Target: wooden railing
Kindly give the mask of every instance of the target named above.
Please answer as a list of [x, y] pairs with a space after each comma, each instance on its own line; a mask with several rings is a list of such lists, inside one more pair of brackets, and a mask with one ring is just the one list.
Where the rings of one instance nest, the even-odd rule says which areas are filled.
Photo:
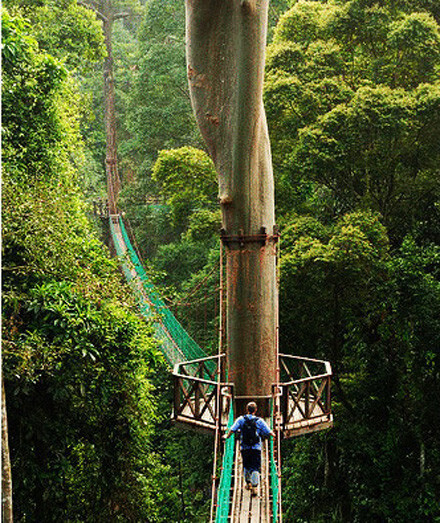
[[281, 423], [284, 436], [288, 437], [332, 427], [333, 421], [331, 410], [331, 378], [332, 372], [330, 363], [326, 361], [280, 354], [280, 382], [279, 387]]
[[191, 425], [195, 428], [215, 431], [217, 427], [225, 426], [232, 396], [232, 385], [221, 381], [223, 356], [214, 356], [180, 363], [175, 366], [173, 371], [174, 391], [174, 398], [173, 419], [177, 422]]

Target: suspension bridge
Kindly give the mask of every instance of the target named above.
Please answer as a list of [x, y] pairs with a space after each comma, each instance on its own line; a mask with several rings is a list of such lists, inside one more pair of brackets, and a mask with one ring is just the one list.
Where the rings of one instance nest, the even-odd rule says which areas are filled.
[[[214, 438], [214, 462], [212, 478], [212, 499], [210, 515], [210, 522], [261, 523], [282, 522], [281, 470], [280, 453], [281, 439], [321, 430], [332, 426], [331, 401], [330, 393], [331, 367], [327, 361], [278, 354], [277, 382], [273, 384], [269, 411], [263, 416], [277, 436], [263, 441], [261, 479], [257, 495], [252, 497], [244, 481], [239, 442], [231, 438], [224, 442], [222, 437], [232, 425], [235, 416], [244, 413], [233, 411], [237, 404], [234, 395], [234, 384], [227, 381], [227, 352], [223, 350], [220, 342], [218, 355], [208, 356], [186, 331], [171, 312], [148, 277], [120, 214], [109, 214], [111, 237], [123, 272], [137, 300], [141, 313], [152, 325], [161, 350], [173, 372], [174, 392], [173, 419], [177, 424], [212, 433]], [[220, 341], [222, 328], [222, 313], [220, 312]]]

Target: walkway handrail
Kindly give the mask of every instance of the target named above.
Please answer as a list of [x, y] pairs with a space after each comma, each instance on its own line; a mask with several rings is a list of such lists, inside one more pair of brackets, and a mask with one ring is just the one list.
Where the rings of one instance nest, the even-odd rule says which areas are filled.
[[[276, 436], [277, 440], [276, 443], [272, 437], [270, 440], [270, 483], [272, 494], [272, 523], [278, 523], [281, 519], [281, 474], [279, 460], [280, 450], [279, 431], [275, 425], [276, 405], [276, 397], [274, 393], [271, 403], [271, 412], [270, 423], [271, 429], [276, 431]], [[275, 456], [275, 444], [277, 447], [277, 460]]]
[[[232, 473], [234, 461], [235, 439], [233, 438], [228, 438], [225, 442], [223, 455], [221, 476], [217, 496], [217, 509], [215, 523], [227, 523], [228, 521], [230, 508], [230, 498], [232, 477]], [[228, 431], [232, 427], [234, 420], [233, 404], [231, 403], [227, 427]]]
[[197, 428], [217, 431], [221, 429], [222, 418], [228, 411], [230, 401], [225, 399], [227, 395], [222, 392], [225, 387], [231, 391], [234, 385], [221, 382], [220, 379], [222, 362], [225, 357], [224, 354], [177, 363], [173, 370], [174, 392], [173, 420], [186, 423]]
[[331, 366], [328, 361], [290, 355], [280, 354], [280, 369], [284, 375], [279, 384], [281, 395], [281, 405], [282, 427], [284, 435], [292, 435], [326, 428], [332, 426], [331, 403], [331, 379], [332, 375]]
[[331, 372], [323, 374], [321, 374], [305, 378], [302, 378], [295, 380], [280, 383], [280, 386], [289, 386], [297, 384], [301, 384], [303, 383], [310, 382], [325, 378], [328, 378], [332, 376]]

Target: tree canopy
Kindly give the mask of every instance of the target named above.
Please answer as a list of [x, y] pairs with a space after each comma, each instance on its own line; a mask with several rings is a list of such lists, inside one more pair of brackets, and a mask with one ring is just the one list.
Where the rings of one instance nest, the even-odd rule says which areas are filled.
[[439, 106], [440, 28], [432, 15], [426, 12], [402, 11], [387, 3], [353, 1], [341, 3], [300, 2], [284, 14], [276, 29], [273, 43], [268, 52], [266, 94], [271, 134], [274, 144], [274, 159], [279, 177], [281, 206], [286, 197], [283, 191], [302, 202], [309, 186], [317, 183], [331, 194], [334, 210], [338, 212], [369, 208], [380, 213], [390, 230], [391, 236], [400, 238], [427, 215], [437, 216], [438, 182], [438, 158]]
[[[8, 417], [16, 521], [206, 521], [209, 510], [213, 444], [209, 437], [179, 431], [170, 424], [171, 384], [152, 330], [137, 314], [136, 304], [105, 244], [108, 233], [105, 222], [91, 215], [91, 200], [105, 197], [105, 142], [102, 64], [106, 56], [102, 24], [94, 10], [108, 8], [121, 16], [112, 31], [119, 169], [124, 184], [118, 207], [133, 231], [148, 272], [180, 322], [208, 354], [217, 352], [219, 316], [219, 231], [221, 222], [215, 169], [194, 123], [187, 85], [184, 5], [176, 0], [81, 2], [73, 0], [7, 0], [2, 14], [3, 194], [3, 367]], [[333, 370], [332, 398], [335, 423], [332, 430], [282, 442], [284, 521], [437, 521], [440, 516], [440, 414], [435, 402], [440, 388], [440, 205], [440, 8], [438, 0], [300, 0], [289, 3], [281, 0], [272, 3], [264, 96], [271, 141], [276, 189], [277, 222], [281, 231], [279, 259], [280, 352], [330, 360]]]

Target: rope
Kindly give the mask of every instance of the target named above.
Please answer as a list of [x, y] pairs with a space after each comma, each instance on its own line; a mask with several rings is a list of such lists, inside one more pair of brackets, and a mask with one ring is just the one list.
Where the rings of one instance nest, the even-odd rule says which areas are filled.
[[199, 282], [187, 292], [186, 296], [182, 297], [178, 302], [172, 302], [171, 300], [167, 300], [170, 304], [170, 306], [174, 307], [182, 305], [186, 305], [192, 302], [188, 302], [188, 299], [194, 295], [206, 282], [211, 275], [212, 275], [219, 265], [220, 262], [217, 262], [216, 264], [203, 279]]
[[[281, 491], [280, 468], [280, 443], [279, 432], [277, 432], [277, 460], [275, 459], [274, 442], [273, 438], [270, 439], [270, 481], [272, 493], [272, 519], [273, 523], [276, 523], [281, 520]], [[276, 359], [277, 363], [276, 376], [277, 391], [280, 380], [279, 355], [279, 299], [277, 299], [276, 324], [276, 337], [275, 341], [276, 345]], [[280, 276], [280, 263], [281, 237], [279, 236], [278, 244], [275, 246], [276, 250], [276, 284], [277, 292], [279, 292]], [[271, 401], [271, 429], [274, 430], [274, 409], [275, 399], [278, 396], [274, 396]]]
[[175, 303], [169, 306], [175, 308], [180, 307], [195, 306], [203, 304], [204, 305], [209, 297], [218, 295], [220, 288], [221, 287], [216, 287], [213, 291], [205, 293], [205, 295], [200, 297], [196, 300], [192, 301], [181, 302], [181, 301]]
[[144, 261], [140, 253], [140, 250], [133, 231], [130, 220], [129, 220], [128, 216], [125, 216], [127, 223], [131, 239], [134, 246], [139, 259], [142, 264], [145, 265]]

